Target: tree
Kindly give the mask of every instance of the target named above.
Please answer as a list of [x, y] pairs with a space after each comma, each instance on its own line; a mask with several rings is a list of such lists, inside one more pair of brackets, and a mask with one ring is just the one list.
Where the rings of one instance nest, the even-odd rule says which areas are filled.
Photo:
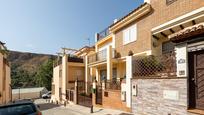
[[30, 87], [35, 87], [36, 84], [34, 80], [35, 73], [30, 73], [27, 71], [21, 68], [18, 68], [18, 65], [13, 64], [11, 67], [11, 79], [12, 77], [11, 82], [12, 88], [16, 88], [21, 87], [21, 88]]
[[45, 87], [49, 90], [51, 90], [51, 85], [53, 74], [53, 61], [54, 60], [50, 59], [49, 60], [45, 62], [45, 63], [40, 66], [39, 70], [38, 70], [35, 78], [36, 84], [38, 87]]

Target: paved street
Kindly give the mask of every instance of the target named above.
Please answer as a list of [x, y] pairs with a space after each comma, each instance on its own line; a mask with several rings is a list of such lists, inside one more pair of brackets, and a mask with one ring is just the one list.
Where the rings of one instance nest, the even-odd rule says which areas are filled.
[[[48, 103], [43, 99], [39, 99], [35, 101], [36, 104], [40, 106], [41, 112], [42, 110], [43, 115], [90, 115], [90, 108], [85, 107], [77, 105], [67, 105], [67, 107], [64, 107], [59, 105]], [[109, 109], [99, 108], [94, 107], [94, 113], [91, 114], [94, 115], [133, 115], [122, 111], [121, 111]]]

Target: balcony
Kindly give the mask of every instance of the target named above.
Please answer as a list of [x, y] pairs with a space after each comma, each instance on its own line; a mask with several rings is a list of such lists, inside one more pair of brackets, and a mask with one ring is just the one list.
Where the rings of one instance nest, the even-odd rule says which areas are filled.
[[[84, 61], [84, 59], [82, 58], [71, 55], [68, 55], [68, 60], [66, 61], [70, 62], [79, 63], [83, 63]], [[62, 58], [58, 58], [60, 59], [56, 59], [54, 62], [54, 67], [55, 67], [62, 64]]]
[[[105, 49], [89, 56], [88, 57], [88, 64], [96, 62], [102, 62], [107, 60], [107, 57], [108, 49]], [[115, 54], [116, 54], [114, 49], [112, 48], [111, 50], [112, 54], [112, 58], [115, 58]]]
[[97, 42], [101, 40], [107, 36], [111, 34], [110, 33], [109, 28], [107, 28], [105, 29], [99, 33], [97, 33]]
[[107, 58], [107, 49], [105, 49], [89, 56], [88, 59], [88, 63], [98, 62], [105, 61]]

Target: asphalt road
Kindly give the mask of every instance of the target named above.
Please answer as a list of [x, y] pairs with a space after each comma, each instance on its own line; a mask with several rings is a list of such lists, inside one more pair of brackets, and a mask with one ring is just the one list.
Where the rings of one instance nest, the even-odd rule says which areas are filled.
[[36, 100], [35, 103], [40, 106], [40, 109], [43, 115], [84, 115], [84, 114], [78, 111], [75, 111], [71, 109], [60, 106], [55, 104], [45, 102], [47, 101], [43, 99], [38, 99], [40, 100]]
[[50, 103], [46, 102], [46, 100], [44, 99], [37, 99], [39, 100], [35, 100], [35, 103], [40, 106], [40, 109], [43, 115], [90, 115], [90, 114], [93, 115], [132, 115], [134, 114], [123, 112], [125, 111], [114, 110], [110, 109], [100, 108], [94, 107], [93, 112], [92, 114], [90, 112], [90, 108], [82, 106], [72, 104], [68, 104], [66, 107]]

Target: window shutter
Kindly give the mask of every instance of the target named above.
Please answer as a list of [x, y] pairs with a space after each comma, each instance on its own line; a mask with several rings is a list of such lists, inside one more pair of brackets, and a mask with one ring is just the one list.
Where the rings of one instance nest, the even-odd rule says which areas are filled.
[[130, 33], [131, 37], [130, 40], [131, 42], [136, 40], [137, 39], [136, 36], [137, 32], [136, 34], [136, 28], [137, 30], [136, 25], [133, 25], [130, 30], [131, 32], [130, 31], [131, 35]]
[[123, 31], [123, 44], [124, 44], [128, 43], [129, 39], [130, 34], [129, 36], [129, 30], [127, 29]]

